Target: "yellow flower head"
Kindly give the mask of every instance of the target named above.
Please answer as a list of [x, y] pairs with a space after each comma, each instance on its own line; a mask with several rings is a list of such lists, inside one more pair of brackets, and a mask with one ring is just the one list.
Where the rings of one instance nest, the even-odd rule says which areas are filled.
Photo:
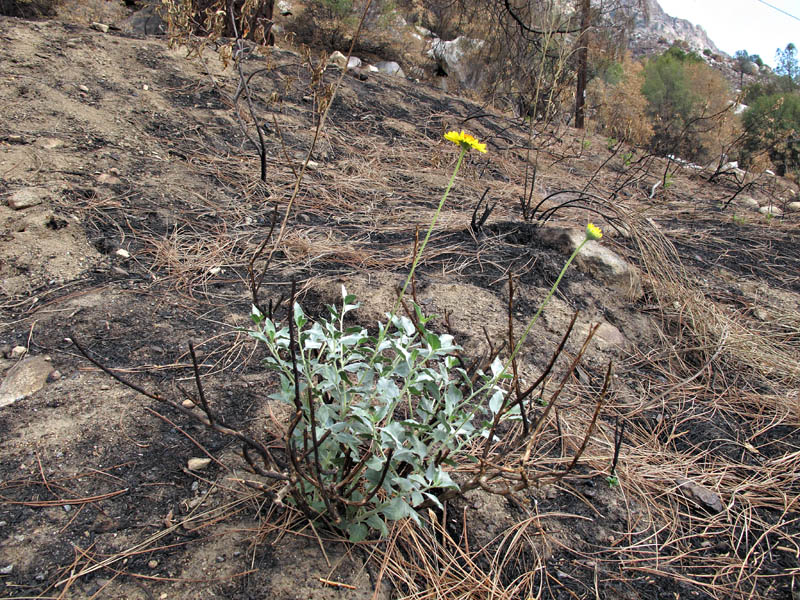
[[586, 238], [590, 240], [598, 240], [602, 238], [602, 233], [601, 229], [592, 223], [588, 223], [586, 227]]
[[487, 153], [486, 144], [481, 143], [475, 138], [469, 134], [466, 133], [462, 130], [461, 132], [451, 131], [445, 134], [443, 138], [460, 146], [466, 150], [475, 149], [482, 153]]

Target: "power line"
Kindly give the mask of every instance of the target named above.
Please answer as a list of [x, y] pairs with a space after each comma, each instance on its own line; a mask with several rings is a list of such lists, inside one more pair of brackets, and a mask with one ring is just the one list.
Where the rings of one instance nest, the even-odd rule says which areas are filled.
[[780, 8], [769, 3], [764, 0], [756, 0], [756, 1], [773, 9], [785, 15], [798, 21], [800, 21], [800, 17], [798, 17]]

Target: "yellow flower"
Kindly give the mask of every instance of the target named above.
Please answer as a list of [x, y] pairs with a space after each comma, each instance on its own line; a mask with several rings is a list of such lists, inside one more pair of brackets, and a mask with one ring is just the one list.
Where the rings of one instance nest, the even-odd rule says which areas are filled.
[[444, 135], [445, 139], [459, 145], [466, 150], [473, 148], [482, 153], [487, 153], [486, 144], [481, 143], [471, 135], [466, 133], [462, 130], [461, 132], [451, 131]]
[[586, 227], [586, 238], [590, 240], [597, 240], [601, 239], [603, 234], [599, 227], [589, 222]]

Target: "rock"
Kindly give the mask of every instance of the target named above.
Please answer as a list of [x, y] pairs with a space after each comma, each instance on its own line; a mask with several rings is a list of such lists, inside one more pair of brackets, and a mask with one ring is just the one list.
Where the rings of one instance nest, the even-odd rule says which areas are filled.
[[12, 144], [23, 144], [27, 143], [27, 142], [24, 136], [17, 134], [10, 134], [3, 138], [7, 143]]
[[278, 13], [284, 16], [289, 16], [293, 14], [292, 7], [291, 3], [286, 0], [277, 0], [275, 7]]
[[101, 173], [97, 178], [97, 182], [108, 185], [117, 185], [123, 182], [113, 173], [109, 172], [110, 173]]
[[486, 68], [485, 64], [477, 58], [477, 54], [485, 43], [481, 40], [472, 39], [464, 36], [460, 36], [453, 41], [444, 41], [438, 38], [433, 40], [427, 54], [439, 63], [440, 68], [449, 76], [453, 76], [465, 87], [471, 89], [478, 89], [485, 76]]
[[186, 399], [182, 401], [182, 405], [184, 408], [191, 409], [195, 407], [195, 403], [191, 400], [190, 399]]
[[14, 360], [22, 358], [27, 352], [27, 347], [18, 345], [13, 348], [9, 354], [9, 358]]
[[149, 561], [148, 562], [147, 564], [150, 569], [154, 569], [158, 567], [158, 561], [154, 559], [153, 559]]
[[369, 65], [366, 67], [369, 72], [380, 72], [380, 70], [376, 67], [373, 65]]
[[14, 564], [10, 564], [1, 568], [0, 569], [0, 575], [8, 575], [12, 573], [13, 572]]
[[82, 92], [87, 93], [90, 91], [88, 87], [82, 84], [78, 86], [78, 89]]
[[[628, 263], [617, 254], [601, 243], [595, 242], [588, 242], [583, 248], [575, 260], [576, 266], [582, 271], [587, 273], [601, 282], [612, 287], [618, 291], [628, 294], [633, 299], [641, 297], [642, 292], [640, 276], [637, 269]], [[569, 256], [582, 242], [586, 232], [582, 229], [545, 226], [537, 229], [537, 235], [542, 244], [560, 250], [565, 256]]]
[[362, 62], [360, 58], [351, 56], [348, 61], [347, 64], [347, 68], [350, 69], [354, 69], [359, 68], [362, 66]]
[[43, 137], [39, 138], [35, 141], [35, 145], [44, 149], [51, 150], [60, 147], [64, 145], [63, 141], [57, 138]]
[[9, 370], [0, 387], [0, 407], [4, 407], [33, 394], [43, 388], [53, 368], [51, 363], [40, 357], [31, 357], [23, 360]]
[[15, 210], [21, 210], [35, 206], [40, 204], [52, 194], [45, 188], [30, 187], [20, 189], [12, 193], [8, 201], [8, 206]]
[[397, 62], [391, 61], [381, 61], [375, 64], [375, 68], [379, 71], [387, 74], [396, 76], [404, 78], [405, 74], [400, 66]]
[[198, 471], [206, 469], [211, 463], [211, 459], [206, 457], [207, 458], [189, 458], [187, 465], [188, 469], [192, 471]]
[[787, 212], [800, 212], [800, 202], [796, 201], [787, 204], [786, 207]]
[[783, 215], [783, 211], [778, 207], [774, 205], [767, 205], [759, 208], [759, 213], [763, 214], [768, 216], [779, 217]]
[[58, 370], [54, 370], [48, 375], [47, 382], [49, 383], [57, 381], [61, 379], [62, 378], [62, 374]]
[[424, 27], [419, 25], [415, 25], [416, 30], [421, 36], [426, 37], [435, 37], [432, 31]]
[[346, 69], [348, 64], [347, 57], [338, 51], [334, 51], [329, 57], [328, 64], [332, 64], [342, 69]]
[[736, 199], [736, 204], [744, 208], [755, 210], [759, 210], [759, 205], [758, 201], [751, 197], [747, 196], [741, 196]]
[[151, 0], [141, 9], [134, 13], [120, 24], [123, 31], [140, 35], [164, 35], [167, 30], [167, 25], [158, 12], [161, 2], [155, 0]]
[[320, 163], [317, 162], [310, 159], [307, 163], [307, 168], [310, 170], [316, 170], [320, 167]]
[[709, 510], [716, 513], [724, 511], [724, 506], [719, 495], [712, 491], [698, 484], [686, 479], [679, 478], [677, 482], [680, 488], [688, 497]]
[[118, 256], [124, 259], [126, 259], [130, 258], [130, 254], [127, 250], [120, 248], [114, 253]]
[[626, 343], [626, 339], [620, 330], [616, 327], [606, 322], [602, 322], [595, 332], [595, 339], [600, 340], [600, 346], [610, 347], [611, 346], [623, 347]]
[[109, 29], [109, 25], [97, 22], [93, 22], [91, 26], [94, 29], [103, 33], [108, 33]]

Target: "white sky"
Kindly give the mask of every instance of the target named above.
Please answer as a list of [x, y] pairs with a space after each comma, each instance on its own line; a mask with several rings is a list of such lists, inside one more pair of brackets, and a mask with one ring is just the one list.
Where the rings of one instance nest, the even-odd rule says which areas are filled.
[[723, 51], [732, 56], [736, 50], [745, 49], [751, 54], [759, 54], [765, 63], [775, 67], [775, 53], [777, 48], [785, 48], [790, 41], [800, 48], [800, 21], [792, 18], [765, 4], [769, 4], [800, 18], [800, 0], [706, 0], [657, 0], [665, 12], [671, 16], [683, 18], [704, 28], [713, 42]]

